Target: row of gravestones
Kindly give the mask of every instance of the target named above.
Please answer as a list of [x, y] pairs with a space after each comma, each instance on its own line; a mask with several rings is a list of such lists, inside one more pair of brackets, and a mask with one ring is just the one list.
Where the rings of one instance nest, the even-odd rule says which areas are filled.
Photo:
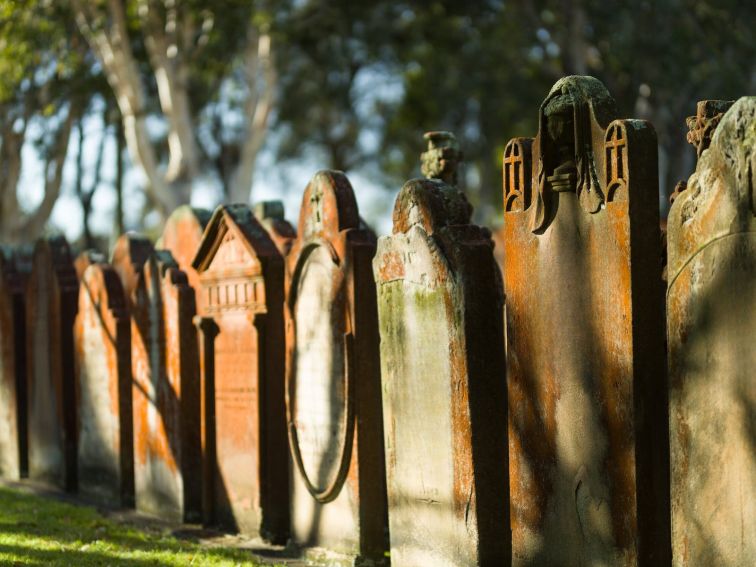
[[451, 135], [432, 132], [423, 161], [424, 179], [407, 182], [396, 199], [392, 234], [377, 240], [361, 220], [350, 181], [340, 172], [318, 172], [304, 192], [297, 232], [284, 220], [281, 204], [221, 206], [212, 216], [184, 207], [169, 219], [158, 249], [133, 234], [120, 237], [109, 262], [89, 253], [74, 260], [62, 238], [40, 241], [28, 266], [21, 256], [3, 256], [0, 301], [0, 464], [4, 476], [25, 475], [176, 520], [199, 521], [284, 542], [290, 536], [316, 559], [394, 565], [743, 565], [756, 563], [756, 347], [756, 98], [700, 103], [689, 137], [700, 153], [696, 173], [678, 191], [669, 216], [666, 321], [659, 230], [656, 138], [648, 122], [616, 119], [615, 105], [601, 83], [586, 76], [559, 80], [541, 106], [537, 137], [512, 139], [504, 151], [504, 217], [499, 264], [494, 259], [491, 232], [470, 223], [471, 207], [455, 185], [460, 153]]

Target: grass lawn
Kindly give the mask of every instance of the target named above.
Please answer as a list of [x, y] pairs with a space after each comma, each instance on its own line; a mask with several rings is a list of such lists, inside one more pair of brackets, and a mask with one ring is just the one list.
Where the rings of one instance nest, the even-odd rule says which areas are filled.
[[145, 532], [131, 525], [106, 518], [92, 508], [73, 505], [0, 486], [0, 565], [67, 566], [102, 566], [106, 565], [136, 567], [161, 565], [209, 565], [214, 566], [261, 565], [248, 551], [232, 548], [210, 547], [177, 539], [159, 531]]

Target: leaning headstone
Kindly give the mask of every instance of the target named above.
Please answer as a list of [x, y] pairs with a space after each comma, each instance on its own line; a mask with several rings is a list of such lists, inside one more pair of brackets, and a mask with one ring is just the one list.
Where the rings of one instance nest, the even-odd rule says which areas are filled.
[[54, 484], [71, 491], [76, 489], [76, 419], [73, 329], [77, 306], [78, 283], [69, 246], [62, 236], [40, 239], [35, 246], [26, 294], [28, 437], [29, 478]]
[[283, 325], [284, 273], [283, 259], [270, 237], [246, 205], [228, 205], [217, 209], [208, 225], [193, 265], [199, 274], [202, 300], [198, 322], [202, 363], [202, 434], [205, 459], [203, 513], [206, 523], [284, 543], [289, 533], [289, 505], [284, 400], [284, 329]]
[[263, 201], [254, 205], [253, 212], [256, 218], [265, 229], [275, 244], [282, 256], [286, 257], [291, 248], [296, 237], [296, 232], [294, 228], [285, 218], [283, 202], [279, 201]]
[[24, 279], [17, 266], [14, 250], [2, 247], [0, 251], [0, 477], [18, 479], [28, 474], [26, 384], [26, 332], [24, 306]]
[[172, 521], [200, 522], [201, 516], [202, 464], [200, 438], [200, 393], [197, 336], [192, 317], [196, 315], [194, 290], [190, 287], [186, 276], [168, 251], [155, 251], [149, 257], [140, 275], [131, 306], [134, 429], [135, 491], [137, 509]]
[[698, 115], [690, 140], [701, 148], [696, 170], [670, 209], [668, 224], [668, 280], [667, 303], [669, 354], [672, 535], [673, 563], [676, 567], [703, 565], [733, 566], [756, 565], [756, 458], [754, 420], [756, 410], [756, 192], [756, 97], [743, 97], [728, 110], [720, 101], [699, 102]]
[[133, 506], [134, 501], [132, 396], [129, 318], [122, 286], [117, 274], [111, 266], [95, 262], [87, 268], [82, 276], [79, 294], [79, 305], [75, 329], [77, 372], [78, 425], [78, 463], [79, 493], [100, 503], [125, 507]]
[[[190, 285], [197, 293], [200, 288], [199, 276], [191, 264], [196, 256], [203, 234], [212, 214], [209, 210], [184, 205], [179, 207], [171, 214], [167, 220], [161, 237], [156, 244], [156, 248], [163, 249], [170, 251], [178, 266], [187, 276]], [[202, 301], [198, 294], [197, 299], [197, 307]]]
[[393, 216], [393, 234], [380, 239], [373, 265], [377, 285], [381, 343], [381, 362], [392, 566], [397, 567], [427, 565], [510, 565], [511, 553], [508, 482], [506, 392], [501, 279], [493, 254], [493, 247], [488, 230], [469, 223], [472, 209], [462, 193], [439, 180], [414, 180], [405, 184], [397, 198]]
[[287, 423], [294, 469], [292, 483], [292, 523], [294, 540], [302, 545], [315, 547], [309, 557], [337, 557], [348, 563], [366, 561], [383, 564], [388, 546], [387, 516], [376, 301], [371, 265], [375, 250], [375, 240], [367, 230], [361, 229], [356, 200], [351, 185], [344, 174], [334, 171], [320, 171], [310, 182], [304, 192], [296, 241], [287, 259]]
[[602, 83], [591, 77], [571, 76], [557, 82], [541, 106], [536, 139], [515, 138], [506, 145], [504, 155], [504, 273], [506, 304], [507, 373], [509, 391], [510, 481], [514, 565], [564, 564], [661, 565], [670, 562], [669, 468], [662, 281], [661, 277], [656, 135], [645, 121], [617, 119], [614, 102]]

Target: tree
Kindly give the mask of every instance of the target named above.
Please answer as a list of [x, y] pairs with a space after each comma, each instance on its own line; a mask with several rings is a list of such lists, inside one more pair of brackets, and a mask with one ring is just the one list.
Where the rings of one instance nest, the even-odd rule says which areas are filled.
[[[81, 98], [82, 85], [91, 79], [85, 51], [71, 27], [66, 25], [66, 10], [58, 4], [31, 0], [0, 0], [0, 76], [4, 77], [0, 89], [0, 238], [7, 243], [35, 239], [43, 230], [61, 191], [64, 165], [72, 129], [84, 110]], [[26, 142], [33, 142], [44, 162], [43, 195], [41, 201], [33, 211], [27, 211], [17, 189], [22, 170], [22, 148]]]
[[[195, 0], [104, 0], [98, 1], [72, 0], [78, 25], [105, 72], [121, 113], [125, 140], [133, 163], [143, 172], [147, 182], [147, 195], [163, 216], [179, 205], [190, 201], [193, 183], [205, 164], [216, 165], [229, 200], [245, 201], [249, 198], [256, 159], [267, 133], [268, 119], [274, 103], [276, 79], [269, 23], [264, 10], [258, 5], [239, 0], [221, 3]], [[218, 103], [222, 85], [230, 83], [244, 93], [242, 111], [248, 119], [236, 140], [227, 140], [218, 130], [209, 151], [198, 143], [199, 121], [213, 114], [212, 105]], [[167, 138], [158, 140], [147, 124], [151, 115], [163, 120], [167, 129]], [[231, 174], [226, 161], [215, 159], [231, 143], [237, 150]], [[167, 156], [165, 168], [160, 168], [163, 154]]]

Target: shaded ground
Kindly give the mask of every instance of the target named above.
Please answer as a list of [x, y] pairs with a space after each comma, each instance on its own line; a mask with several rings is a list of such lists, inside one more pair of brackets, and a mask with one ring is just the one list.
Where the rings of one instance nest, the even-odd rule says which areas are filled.
[[0, 483], [0, 565], [47, 566], [53, 565], [64, 566], [126, 566], [130, 567], [188, 565], [235, 566], [284, 565], [292, 567], [303, 564], [290, 558], [295, 553], [290, 550], [271, 547], [261, 541], [238, 536], [226, 535], [192, 526], [175, 526], [129, 511], [105, 510], [84, 505], [67, 495], [41, 487], [24, 483]]

